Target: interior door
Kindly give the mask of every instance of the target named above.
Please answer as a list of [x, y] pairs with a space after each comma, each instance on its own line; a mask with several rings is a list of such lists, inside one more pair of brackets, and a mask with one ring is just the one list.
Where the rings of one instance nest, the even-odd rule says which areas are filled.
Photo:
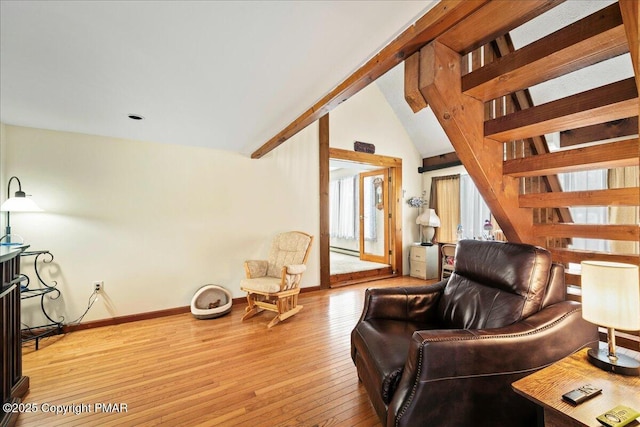
[[359, 217], [360, 259], [363, 260], [389, 264], [389, 169], [384, 169], [365, 172], [359, 174]]

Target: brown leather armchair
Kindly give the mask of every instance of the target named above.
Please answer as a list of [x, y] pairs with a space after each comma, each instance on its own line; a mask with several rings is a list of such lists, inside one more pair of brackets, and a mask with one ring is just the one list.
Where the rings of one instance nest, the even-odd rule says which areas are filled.
[[536, 409], [534, 405], [515, 393], [510, 386], [513, 382], [586, 346], [598, 344], [597, 326], [582, 320], [580, 303], [567, 300], [563, 266], [552, 263], [550, 253], [543, 248], [523, 244], [464, 240], [459, 242], [455, 256], [455, 269], [450, 278], [432, 285], [411, 287], [367, 289], [363, 313], [351, 334], [351, 354], [359, 376], [383, 425], [390, 426], [536, 426]]

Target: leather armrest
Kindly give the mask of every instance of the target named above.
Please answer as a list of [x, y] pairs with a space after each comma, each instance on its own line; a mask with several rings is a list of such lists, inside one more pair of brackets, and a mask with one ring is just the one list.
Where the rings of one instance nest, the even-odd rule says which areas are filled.
[[364, 308], [360, 320], [360, 322], [370, 319], [386, 319], [403, 320], [424, 322], [429, 320], [435, 316], [435, 308], [446, 283], [446, 280], [431, 285], [410, 287], [381, 288], [367, 289], [365, 293]]
[[523, 375], [528, 372], [533, 372], [567, 356], [584, 347], [598, 341], [597, 327], [582, 318], [581, 304], [571, 301], [564, 301], [548, 307], [522, 321], [506, 327], [486, 330], [437, 330], [417, 331], [413, 334], [403, 374], [389, 407], [389, 418], [410, 411], [411, 407], [421, 401], [428, 401], [429, 394], [446, 387], [453, 386], [449, 380], [456, 378], [470, 378], [519, 373]]
[[244, 264], [246, 277], [248, 279], [266, 276], [268, 268], [268, 261], [264, 260], [247, 260]]
[[439, 330], [415, 331], [413, 338], [418, 347], [422, 347], [424, 372], [430, 371], [429, 378], [457, 376], [476, 375], [541, 368], [573, 353], [584, 347], [585, 339], [591, 337], [594, 342], [598, 340], [597, 327], [582, 318], [581, 304], [570, 301], [565, 301], [550, 306], [522, 321], [502, 328], [483, 330]]

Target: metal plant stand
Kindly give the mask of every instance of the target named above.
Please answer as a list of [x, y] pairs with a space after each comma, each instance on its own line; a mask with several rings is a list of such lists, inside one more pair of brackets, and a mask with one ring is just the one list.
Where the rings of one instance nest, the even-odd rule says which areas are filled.
[[64, 317], [60, 316], [60, 320], [54, 320], [47, 310], [45, 303], [45, 296], [54, 301], [59, 298], [61, 293], [57, 287], [57, 282], [53, 281], [51, 285], [43, 280], [38, 269], [38, 261], [47, 264], [53, 262], [54, 256], [47, 250], [41, 250], [39, 251], [25, 251], [21, 253], [21, 257], [35, 256], [34, 263], [34, 269], [38, 282], [35, 287], [30, 287], [31, 283], [29, 277], [22, 273], [23, 281], [21, 285], [21, 300], [36, 298], [40, 297], [40, 306], [43, 314], [50, 323], [24, 328], [22, 330], [22, 342], [35, 341], [35, 349], [38, 350], [40, 339], [48, 336], [60, 334], [62, 331]]

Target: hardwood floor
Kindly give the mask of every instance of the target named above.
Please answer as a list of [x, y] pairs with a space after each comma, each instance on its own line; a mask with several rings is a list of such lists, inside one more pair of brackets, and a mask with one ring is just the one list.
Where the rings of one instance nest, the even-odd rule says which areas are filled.
[[[217, 319], [197, 320], [190, 313], [74, 332], [42, 340], [39, 351], [34, 351], [32, 343], [23, 348], [23, 372], [30, 377], [31, 387], [25, 402], [38, 412], [20, 414], [17, 426], [217, 426], [381, 426], [364, 390], [359, 383], [350, 355], [350, 333], [361, 313], [365, 288], [426, 283], [406, 276], [348, 287], [300, 294], [300, 303], [305, 306], [300, 313], [270, 329], [266, 327], [273, 314], [266, 312], [244, 322], [240, 321], [245, 305], [236, 305], [230, 314]], [[64, 408], [69, 412], [65, 415], [44, 411]]]

